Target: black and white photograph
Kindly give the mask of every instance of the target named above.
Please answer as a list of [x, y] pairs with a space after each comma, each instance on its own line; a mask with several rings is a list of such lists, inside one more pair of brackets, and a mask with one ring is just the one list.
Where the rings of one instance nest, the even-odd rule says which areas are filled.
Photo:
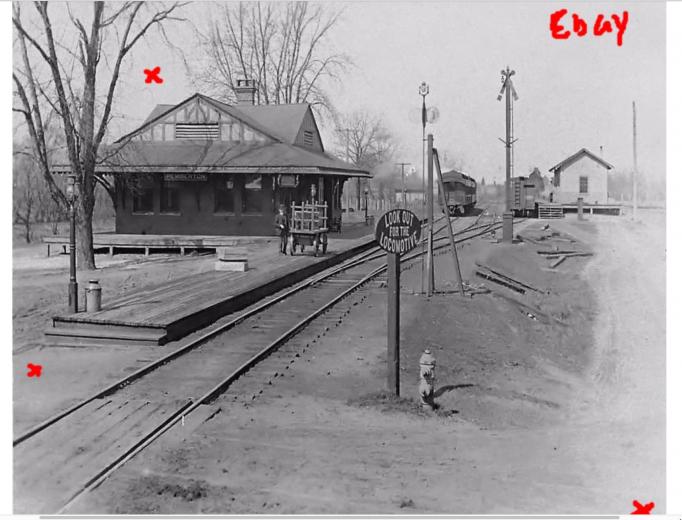
[[11, 486], [13, 514], [55, 515], [619, 515], [668, 513], [667, 407], [666, 318], [666, 137], [666, 3], [568, 1], [62, 1], [12, 1], [11, 14], [11, 117], [12, 162], [11, 341]]

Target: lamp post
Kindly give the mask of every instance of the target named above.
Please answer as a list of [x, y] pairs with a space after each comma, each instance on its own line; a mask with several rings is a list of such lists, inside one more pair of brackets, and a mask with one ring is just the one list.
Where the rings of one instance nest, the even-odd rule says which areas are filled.
[[[425, 130], [427, 119], [427, 115], [425, 102], [425, 98], [429, 93], [429, 87], [426, 82], [422, 82], [419, 87], [419, 94], [422, 98], [422, 158], [422, 215], [425, 215], [426, 211], [426, 200], [425, 177], [425, 145], [426, 137]], [[425, 256], [424, 251], [424, 241], [422, 240], [421, 271], [421, 293], [424, 294], [424, 266], [425, 268], [424, 260]]]
[[365, 199], [365, 220], [366, 226], [368, 223], [368, 197], [369, 191], [368, 187], [365, 187], [364, 191]]
[[76, 276], [76, 265], [75, 218], [76, 178], [74, 174], [69, 174], [67, 178], [66, 193], [69, 204], [70, 218], [70, 231], [69, 242], [70, 264], [70, 276], [68, 294], [68, 305], [70, 313], [78, 313], [78, 286]]

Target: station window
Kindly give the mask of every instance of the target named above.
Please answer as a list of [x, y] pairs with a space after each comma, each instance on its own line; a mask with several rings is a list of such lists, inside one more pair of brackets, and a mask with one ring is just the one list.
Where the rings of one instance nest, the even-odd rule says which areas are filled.
[[262, 175], [245, 174], [244, 188], [242, 200], [242, 213], [261, 213], [263, 205], [262, 180]]
[[234, 213], [234, 179], [230, 176], [216, 175], [216, 179], [214, 187], [215, 200], [214, 211], [216, 213]]
[[160, 205], [160, 213], [180, 213], [180, 188], [178, 182], [166, 181], [162, 179], [160, 192], [161, 196]]
[[579, 179], [579, 192], [582, 193], [588, 193], [588, 177], [582, 175]]
[[154, 213], [154, 186], [153, 177], [150, 175], [139, 175], [131, 184], [133, 199], [133, 213]]

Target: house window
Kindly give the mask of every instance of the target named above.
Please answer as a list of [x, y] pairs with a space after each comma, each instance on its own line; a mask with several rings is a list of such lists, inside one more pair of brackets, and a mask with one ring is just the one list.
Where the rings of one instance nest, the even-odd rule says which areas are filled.
[[588, 193], [588, 177], [586, 176], [581, 176], [579, 179], [579, 192], [582, 193]]
[[246, 174], [245, 179], [242, 201], [242, 213], [262, 213], [262, 209], [263, 205], [262, 201], [263, 197], [262, 190], [262, 176], [260, 175]]
[[131, 184], [133, 195], [133, 213], [154, 213], [154, 186], [153, 177], [150, 175], [141, 175], [132, 182]]
[[180, 188], [178, 182], [166, 181], [162, 179], [160, 194], [161, 194], [160, 209], [161, 213], [180, 213]]
[[216, 175], [216, 179], [214, 187], [215, 200], [214, 211], [216, 213], [234, 213], [234, 181], [232, 176], [228, 176]]
[[306, 131], [308, 130], [304, 131], [304, 145], [310, 147], [314, 146], [313, 145], [313, 132], [311, 131]]

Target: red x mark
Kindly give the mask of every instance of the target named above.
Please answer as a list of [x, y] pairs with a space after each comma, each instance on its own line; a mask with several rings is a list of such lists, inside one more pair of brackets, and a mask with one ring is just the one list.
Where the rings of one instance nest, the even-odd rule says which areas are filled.
[[631, 514], [644, 514], [648, 515], [655, 505], [654, 502], [649, 503], [645, 505], [642, 505], [639, 501], [635, 500], [632, 502], [635, 509]]
[[153, 81], [160, 84], [163, 83], [163, 79], [158, 76], [160, 72], [161, 68], [158, 66], [150, 70], [148, 69], [143, 69], [143, 72], [146, 74], [145, 83], [149, 84]]
[[28, 377], [41, 377], [42, 365], [35, 365], [31, 363], [27, 363], [27, 367], [30, 371], [27, 374]]

